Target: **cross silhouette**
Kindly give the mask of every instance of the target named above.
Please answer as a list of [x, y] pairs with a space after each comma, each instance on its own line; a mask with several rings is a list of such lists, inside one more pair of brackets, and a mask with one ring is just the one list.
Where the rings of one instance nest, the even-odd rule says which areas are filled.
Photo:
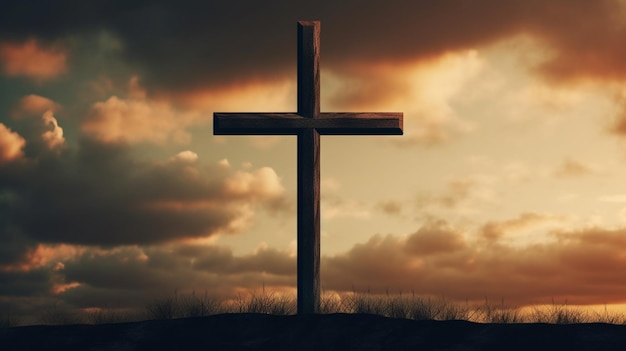
[[403, 113], [320, 113], [320, 79], [319, 68], [320, 46], [320, 21], [299, 21], [298, 26], [298, 76], [297, 113], [214, 113], [214, 135], [297, 135], [297, 199], [297, 314], [319, 313], [320, 303], [320, 135], [403, 135]]

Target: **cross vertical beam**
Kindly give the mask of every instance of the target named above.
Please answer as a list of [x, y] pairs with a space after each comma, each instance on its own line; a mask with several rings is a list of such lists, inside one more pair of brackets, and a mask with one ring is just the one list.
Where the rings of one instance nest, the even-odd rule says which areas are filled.
[[[320, 133], [314, 128], [304, 128], [298, 133], [297, 140], [298, 171], [297, 202], [298, 213], [297, 228], [297, 305], [298, 313], [303, 314], [319, 313], [320, 304]], [[319, 22], [301, 21], [298, 26], [298, 115], [307, 118], [318, 118], [320, 111], [320, 76], [319, 71], [320, 27]]]
[[318, 313], [320, 306], [320, 136], [316, 129], [309, 128], [302, 131], [297, 137], [298, 157], [298, 174], [297, 205], [298, 209], [297, 232], [297, 305], [299, 314], [305, 314]]
[[320, 76], [319, 69], [320, 47], [320, 23], [316, 21], [300, 21], [298, 24], [298, 50], [297, 59], [298, 63], [297, 82], [298, 115], [310, 118], [317, 118], [320, 112]]

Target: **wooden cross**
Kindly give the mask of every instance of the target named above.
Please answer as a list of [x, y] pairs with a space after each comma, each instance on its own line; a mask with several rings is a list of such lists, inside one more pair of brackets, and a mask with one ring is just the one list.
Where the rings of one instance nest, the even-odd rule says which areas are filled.
[[320, 78], [319, 69], [320, 47], [320, 21], [299, 21], [298, 26], [298, 75], [297, 113], [214, 113], [214, 135], [297, 135], [297, 209], [297, 314], [319, 313], [320, 303], [320, 135], [403, 135], [403, 113], [320, 113]]

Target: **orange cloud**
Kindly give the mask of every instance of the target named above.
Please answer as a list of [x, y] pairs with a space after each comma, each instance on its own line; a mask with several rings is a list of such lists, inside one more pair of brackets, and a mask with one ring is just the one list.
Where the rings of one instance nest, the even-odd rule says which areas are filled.
[[[459, 301], [504, 300], [513, 305], [525, 305], [567, 300], [571, 304], [589, 304], [624, 303], [626, 284], [623, 272], [626, 267], [626, 229], [609, 230], [600, 228], [589, 228], [555, 234], [545, 233], [546, 241], [522, 246], [503, 243], [496, 245], [485, 245], [479, 240], [473, 240], [462, 231], [441, 224], [423, 228], [406, 238], [391, 235], [373, 237], [365, 243], [356, 245], [346, 253], [323, 259], [322, 280], [326, 289], [341, 291], [363, 291], [370, 290], [376, 294], [386, 291], [414, 291], [419, 294], [442, 295]], [[533, 215], [523, 215], [518, 218], [502, 222], [504, 226], [516, 227], [525, 226], [540, 219]]]
[[502, 221], [490, 221], [484, 224], [480, 230], [480, 236], [489, 241], [496, 241], [509, 232], [528, 228], [540, 224], [552, 221], [558, 218], [557, 217], [530, 212], [520, 214], [518, 217]]
[[43, 81], [52, 79], [63, 73], [67, 70], [66, 64], [67, 58], [67, 52], [57, 48], [45, 48], [33, 38], [25, 42], [17, 44], [13, 43], [4, 43], [0, 44], [0, 60], [3, 65], [3, 69], [4, 73], [10, 76], [24, 76], [39, 81]]
[[421, 255], [425, 256], [448, 252], [452, 252], [465, 248], [465, 243], [461, 234], [441, 224], [430, 224], [419, 229], [418, 232], [411, 236], [406, 241], [406, 246], [405, 250], [412, 254]]
[[161, 143], [176, 138], [178, 142], [187, 141], [189, 137], [182, 129], [175, 117], [175, 113], [168, 104], [151, 102], [143, 99], [122, 99], [112, 95], [106, 102], [99, 102], [93, 105], [91, 115], [82, 125], [83, 131], [94, 136], [98, 139], [105, 142], [116, 142], [120, 141], [133, 142], [149, 141], [155, 143]]
[[138, 80], [135, 76], [129, 83], [128, 98], [123, 98], [112, 96], [104, 102], [98, 102], [93, 105], [89, 117], [82, 123], [82, 130], [101, 141], [109, 143], [116, 142], [127, 142], [134, 143], [141, 142], [162, 143], [171, 141], [183, 144], [189, 142], [191, 137], [185, 128], [198, 119], [194, 113], [178, 111], [167, 101], [159, 101], [148, 98], [145, 90], [139, 86]]
[[0, 123], [0, 164], [18, 159], [23, 156], [23, 149], [26, 144], [25, 139], [21, 137], [18, 133], [12, 131], [7, 127], [4, 124]]
[[[63, 130], [59, 125], [54, 113], [62, 107], [52, 100], [42, 96], [34, 94], [24, 96], [20, 99], [17, 105], [13, 108], [12, 115], [14, 119], [28, 119], [27, 123], [32, 123], [38, 132], [41, 139], [48, 149], [54, 149], [64, 144], [65, 140]], [[32, 140], [33, 135], [29, 135], [28, 138]]]
[[485, 64], [484, 59], [474, 49], [451, 53], [426, 61], [417, 61], [399, 64], [355, 64], [348, 67], [341, 66], [341, 70], [322, 71], [322, 109], [326, 111], [404, 111], [406, 120], [404, 137], [393, 142], [396, 144], [409, 146], [417, 144], [430, 145], [448, 141], [458, 136], [472, 131], [472, 123], [463, 119], [451, 103], [460, 93], [465, 85], [480, 74]]
[[619, 80], [626, 78], [626, 72], [623, 63], [626, 58], [626, 50], [622, 44], [623, 37], [626, 32], [624, 28], [624, 4], [620, 1], [601, 0], [590, 2], [579, 1], [577, 6], [556, 6], [547, 11], [545, 17], [551, 17], [559, 13], [559, 21], [550, 21], [546, 18], [542, 21], [533, 25], [533, 32], [547, 41], [554, 49], [554, 56], [541, 67], [540, 72], [554, 80], [566, 81], [586, 79]]
[[25, 272], [39, 269], [46, 266], [55, 271], [63, 270], [64, 266], [63, 260], [64, 261], [72, 260], [88, 251], [86, 248], [81, 246], [64, 244], [52, 245], [40, 244], [26, 252], [22, 261], [9, 265], [0, 268], [0, 270], [9, 271], [18, 271]]
[[50, 291], [54, 294], [61, 294], [67, 291], [68, 290], [76, 288], [82, 285], [76, 282], [71, 282], [69, 283], [54, 283]]
[[38, 116], [42, 114], [47, 111], [57, 111], [61, 106], [49, 99], [35, 94], [31, 94], [21, 98], [17, 106], [13, 110], [12, 114], [13, 118], [20, 118], [28, 116]]

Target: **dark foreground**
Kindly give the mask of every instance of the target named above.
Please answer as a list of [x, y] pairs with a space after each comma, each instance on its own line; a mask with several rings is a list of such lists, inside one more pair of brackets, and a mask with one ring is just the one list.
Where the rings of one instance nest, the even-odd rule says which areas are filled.
[[599, 324], [552, 325], [546, 324], [481, 324], [463, 321], [415, 321], [389, 318], [371, 315], [341, 314], [301, 316], [278, 316], [254, 314], [225, 314], [216, 316], [171, 320], [99, 325], [33, 326], [0, 329], [0, 349], [5, 350], [232, 350], [459, 350], [615, 350], [626, 349], [626, 326]]

